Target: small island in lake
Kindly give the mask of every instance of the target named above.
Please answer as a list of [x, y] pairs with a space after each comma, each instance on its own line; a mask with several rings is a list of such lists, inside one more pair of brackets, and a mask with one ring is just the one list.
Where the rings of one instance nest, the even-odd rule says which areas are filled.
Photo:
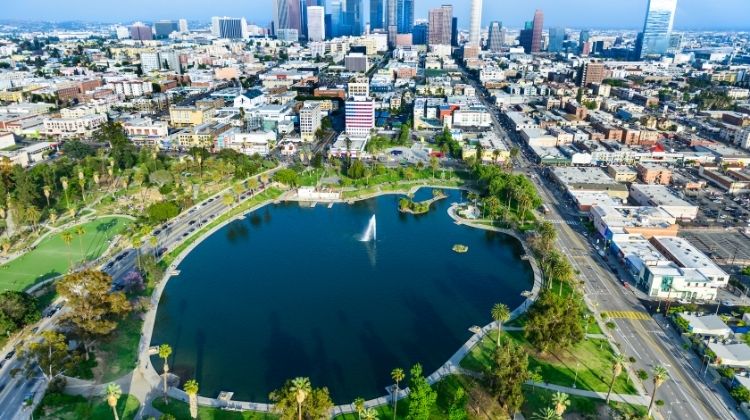
[[399, 211], [403, 213], [422, 214], [429, 212], [431, 204], [447, 197], [444, 191], [440, 189], [433, 189], [433, 198], [420, 202], [416, 202], [409, 198], [404, 197], [399, 200]]
[[457, 253], [464, 253], [468, 252], [468, 246], [460, 244], [455, 244], [452, 248], [453, 251]]

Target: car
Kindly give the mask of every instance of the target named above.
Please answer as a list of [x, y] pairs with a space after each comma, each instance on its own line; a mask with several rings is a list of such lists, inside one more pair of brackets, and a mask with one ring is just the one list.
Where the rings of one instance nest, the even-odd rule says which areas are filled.
[[161, 232], [161, 230], [158, 230], [158, 229], [154, 231], [153, 234], [154, 236], [158, 236]]
[[732, 306], [734, 305], [733, 302], [727, 300], [723, 300], [722, 302], [721, 300], [721, 305], [728, 306]]
[[205, 224], [208, 220], [209, 219], [205, 218], [200, 222], [203, 223]]
[[35, 392], [31, 391], [33, 392], [28, 393], [24, 398], [23, 404], [26, 408], [27, 407], [33, 404], [34, 399], [35, 395]]
[[115, 262], [111, 261], [105, 265], [105, 269], [111, 269], [114, 265], [114, 263]]
[[187, 232], [186, 232], [182, 234], [182, 237], [187, 237], [189, 233]]
[[10, 360], [15, 354], [15, 350], [11, 350], [4, 356], [4, 360]]
[[192, 225], [195, 224], [196, 221], [195, 220], [191, 220], [188, 224], [188, 225]]

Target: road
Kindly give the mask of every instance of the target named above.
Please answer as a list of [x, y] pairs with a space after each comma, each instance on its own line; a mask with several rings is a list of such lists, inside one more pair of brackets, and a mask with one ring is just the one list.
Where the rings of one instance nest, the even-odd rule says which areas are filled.
[[[168, 227], [160, 229], [156, 236], [158, 241], [154, 247], [144, 237], [144, 244], [140, 251], [142, 255], [162, 249], [170, 250], [175, 248], [206, 224], [231, 208], [223, 203], [221, 198], [225, 190], [203, 201], [188, 209], [167, 223]], [[21, 362], [13, 355], [0, 369], [0, 419], [28, 419], [31, 414], [31, 410], [23, 404], [28, 395], [34, 391], [36, 404], [41, 398], [43, 393], [39, 390], [46, 385], [42, 375], [28, 380], [21, 374], [11, 377], [9, 371], [22, 366]], [[114, 285], [121, 280], [126, 274], [136, 269], [137, 261], [137, 253], [132, 249], [126, 249], [110, 259], [103, 266], [102, 270], [112, 276]], [[57, 322], [66, 309], [64, 307], [50, 317], [45, 317], [34, 326], [40, 331], [55, 328]], [[240, 195], [240, 200], [245, 200], [260, 192], [264, 191], [267, 186], [260, 183], [260, 177], [264, 174], [270, 176], [279, 169], [283, 168], [283, 165], [255, 176], [259, 182], [259, 187], [253, 191], [247, 190]], [[18, 342], [6, 346], [6, 352], [14, 347]]]
[[[690, 353], [682, 349], [666, 323], [660, 324], [648, 315], [645, 320], [611, 319], [617, 326], [610, 334], [623, 354], [635, 357], [636, 362], [631, 368], [635, 371], [642, 369], [650, 373], [655, 366], [662, 365], [669, 371], [670, 379], [658, 389], [657, 398], [666, 402], [662, 408], [657, 408], [664, 417], [679, 419], [724, 419], [743, 418], [725, 392], [714, 392], [715, 385], [706, 382], [700, 374], [700, 362]], [[569, 206], [560, 189], [549, 187], [554, 184], [542, 177], [543, 169], [531, 163], [530, 153], [519, 136], [500, 120], [498, 108], [490, 102], [483, 87], [474, 79], [467, 77], [475, 87], [481, 101], [490, 109], [496, 132], [509, 148], [515, 146], [521, 150], [517, 159], [516, 170], [525, 173], [535, 184], [544, 202], [550, 210], [547, 218], [555, 223], [558, 233], [558, 243], [570, 258], [574, 268], [579, 272], [584, 284], [585, 298], [591, 309], [598, 313], [612, 311], [637, 312], [648, 312], [632, 290], [625, 287], [615, 276], [597, 250], [586, 238], [578, 211]], [[651, 380], [643, 383], [650, 396], [653, 388]]]

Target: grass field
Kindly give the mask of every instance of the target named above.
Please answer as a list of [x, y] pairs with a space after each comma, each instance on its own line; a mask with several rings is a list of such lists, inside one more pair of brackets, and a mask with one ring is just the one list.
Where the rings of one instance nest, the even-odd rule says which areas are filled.
[[[611, 377], [611, 363], [613, 352], [606, 340], [591, 339], [585, 340], [569, 350], [554, 352], [544, 355], [537, 354], [519, 330], [502, 334], [527, 347], [529, 351], [529, 369], [534, 370], [538, 369], [545, 383], [571, 387], [575, 383], [578, 389], [607, 392]], [[496, 334], [492, 332], [487, 336], [462, 360], [461, 367], [481, 372], [485, 366], [489, 366], [492, 353], [495, 347]], [[621, 374], [615, 382], [613, 392], [624, 394], [637, 394], [636, 390], [626, 374]]]
[[36, 283], [66, 273], [70, 265], [84, 260], [92, 260], [98, 258], [108, 248], [110, 239], [122, 231], [126, 225], [130, 223], [130, 219], [115, 217], [106, 217], [81, 225], [85, 232], [81, 237], [75, 233], [77, 226], [67, 230], [73, 234], [73, 239], [69, 246], [62, 241], [61, 233], [52, 235], [44, 240], [33, 250], [7, 264], [0, 266], [0, 290], [23, 290]]
[[[204, 407], [200, 406], [198, 416], [202, 420], [272, 420], [280, 418], [276, 415], [257, 412], [244, 412], [226, 411], [218, 408]], [[190, 419], [189, 407], [187, 403], [182, 401], [176, 400], [171, 398], [168, 404], [165, 403], [163, 398], [157, 398], [152, 401], [152, 406], [164, 414], [172, 414], [177, 420], [186, 419]]]
[[[108, 405], [103, 396], [91, 399], [87, 399], [81, 396], [75, 396], [60, 394], [47, 394], [43, 399], [34, 412], [34, 418], [45, 420], [75, 420], [79, 419], [100, 420], [109, 420], [113, 419], [112, 409]], [[118, 401], [117, 410], [120, 420], [131, 420], [135, 418], [139, 408], [140, 404], [136, 398], [127, 394], [123, 394]]]

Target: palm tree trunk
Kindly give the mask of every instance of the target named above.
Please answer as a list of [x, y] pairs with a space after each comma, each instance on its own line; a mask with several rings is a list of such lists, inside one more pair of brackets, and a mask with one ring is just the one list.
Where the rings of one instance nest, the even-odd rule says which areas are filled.
[[302, 420], [302, 407], [301, 403], [298, 403], [298, 420]]
[[499, 347], [500, 345], [500, 339], [502, 327], [502, 323], [499, 321], [497, 321], [498, 326], [497, 329], [497, 337], [496, 346]]
[[397, 416], [397, 412], [398, 396], [399, 390], [398, 383], [396, 383], [394, 397], [394, 407], [393, 420], [396, 420]]
[[656, 395], [657, 388], [655, 387], [650, 400], [649, 407], [648, 405], [647, 417], [651, 417], [652, 410]]
[[610, 400], [610, 398], [613, 388], [616, 378], [617, 377], [613, 374], [609, 387], [608, 392], [606, 398], [606, 404], [608, 404]]
[[167, 387], [167, 377], [169, 369], [168, 366], [166, 358], [164, 359], [163, 378], [163, 388], [164, 394], [165, 404], [168, 404]]
[[119, 417], [116, 409], [116, 405], [112, 405], [114, 406], [111, 406], [113, 413], [114, 418], [115, 420], [119, 420]]

